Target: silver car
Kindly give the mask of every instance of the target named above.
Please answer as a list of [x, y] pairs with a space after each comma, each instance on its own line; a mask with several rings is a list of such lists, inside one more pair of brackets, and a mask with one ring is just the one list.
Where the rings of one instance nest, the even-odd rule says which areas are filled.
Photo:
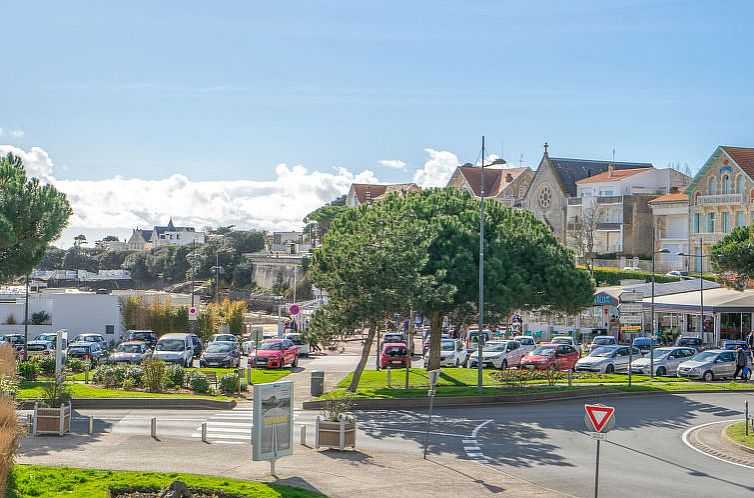
[[650, 352], [645, 357], [635, 360], [632, 364], [631, 372], [635, 374], [649, 375], [652, 365], [655, 370], [655, 375], [659, 376], [670, 375], [675, 375], [679, 365], [693, 357], [697, 353], [696, 349], [683, 347], [664, 347], [654, 349], [654, 358], [651, 363]]
[[[440, 358], [440, 365], [443, 367], [458, 367], [467, 365], [468, 353], [463, 343], [457, 339], [442, 339], [441, 343]], [[427, 366], [429, 357], [425, 354], [424, 363], [425, 367]]]
[[[614, 345], [612, 346], [603, 346], [596, 349], [587, 356], [582, 358], [576, 363], [575, 368], [576, 372], [584, 372], [603, 373], [610, 374], [616, 372], [627, 372], [630, 358], [630, 351], [628, 346], [622, 346]], [[637, 348], [633, 348], [633, 359], [636, 360], [642, 357], [640, 350]]]
[[701, 379], [705, 381], [711, 381], [717, 378], [733, 378], [736, 370], [736, 351], [715, 349], [717, 350], [709, 350], [699, 353], [691, 359], [680, 364], [677, 370], [677, 376], [695, 379]]

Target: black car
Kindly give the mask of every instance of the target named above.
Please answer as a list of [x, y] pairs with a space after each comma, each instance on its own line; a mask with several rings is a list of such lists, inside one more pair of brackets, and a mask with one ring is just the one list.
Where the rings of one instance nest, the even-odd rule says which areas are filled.
[[214, 341], [207, 344], [205, 349], [200, 359], [200, 365], [203, 367], [227, 367], [231, 368], [240, 366], [240, 360], [241, 354], [239, 342]]
[[4, 334], [0, 336], [0, 343], [8, 343], [14, 347], [19, 352], [24, 350], [25, 343], [23, 334]]
[[194, 357], [199, 357], [201, 354], [204, 348], [203, 349], [203, 344], [201, 340], [198, 335], [194, 334], [190, 335], [193, 343]]
[[123, 342], [130, 341], [144, 341], [150, 349], [154, 350], [157, 343], [157, 335], [153, 331], [149, 330], [128, 330], [125, 335], [122, 339]]
[[106, 363], [109, 355], [107, 350], [103, 348], [96, 342], [75, 342], [70, 344], [67, 350], [67, 358], [77, 358], [90, 361], [94, 366]]
[[702, 339], [698, 337], [679, 337], [676, 344], [677, 346], [690, 347], [694, 348], [698, 351], [703, 351], [704, 347]]

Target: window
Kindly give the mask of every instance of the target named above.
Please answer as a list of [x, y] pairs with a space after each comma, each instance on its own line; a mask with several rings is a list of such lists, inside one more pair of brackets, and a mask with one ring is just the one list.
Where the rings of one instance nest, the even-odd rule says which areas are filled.
[[700, 232], [701, 220], [701, 213], [694, 213], [693, 216], [692, 221], [692, 225], [693, 233], [698, 233]]
[[105, 328], [105, 333], [108, 335], [113, 335], [114, 333], [114, 325], [106, 325]]
[[743, 194], [745, 191], [745, 181], [743, 175], [739, 175], [737, 182], [737, 184], [736, 193]]
[[722, 194], [727, 194], [731, 193], [730, 190], [731, 183], [730, 180], [730, 176], [726, 174], [727, 175], [723, 175], [722, 180]]
[[708, 212], [710, 213], [706, 213], [705, 232], [708, 233], [714, 233], [715, 229], [715, 213], [713, 212]]
[[736, 226], [739, 227], [744, 226], [745, 224], [744, 212], [743, 211], [740, 211], [736, 212]]
[[538, 197], [538, 201], [541, 207], [546, 209], [549, 208], [552, 199], [552, 195], [550, 190], [547, 186], [543, 186], [540, 190]]
[[730, 231], [729, 220], [729, 213], [727, 212], [722, 212], [721, 215], [721, 224], [722, 232], [727, 233]]
[[715, 177], [711, 177], [709, 180], [708, 185], [708, 193], [711, 195], [716, 195], [717, 193], [717, 185], [715, 179]]

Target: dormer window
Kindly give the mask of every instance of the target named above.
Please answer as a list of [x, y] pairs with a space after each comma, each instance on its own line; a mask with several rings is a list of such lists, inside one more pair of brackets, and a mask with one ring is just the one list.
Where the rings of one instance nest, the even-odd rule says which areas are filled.
[[709, 179], [708, 186], [708, 191], [709, 195], [716, 195], [717, 193], [717, 186], [716, 181], [714, 176]]
[[730, 188], [731, 186], [730, 177], [728, 174], [724, 174], [722, 178], [722, 194], [727, 194], [731, 193]]

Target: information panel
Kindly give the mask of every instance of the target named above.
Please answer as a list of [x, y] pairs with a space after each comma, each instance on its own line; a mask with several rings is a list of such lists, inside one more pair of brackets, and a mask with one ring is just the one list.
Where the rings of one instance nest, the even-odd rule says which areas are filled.
[[271, 383], [254, 385], [253, 399], [252, 454], [253, 461], [272, 460], [292, 454], [293, 444], [293, 381]]

